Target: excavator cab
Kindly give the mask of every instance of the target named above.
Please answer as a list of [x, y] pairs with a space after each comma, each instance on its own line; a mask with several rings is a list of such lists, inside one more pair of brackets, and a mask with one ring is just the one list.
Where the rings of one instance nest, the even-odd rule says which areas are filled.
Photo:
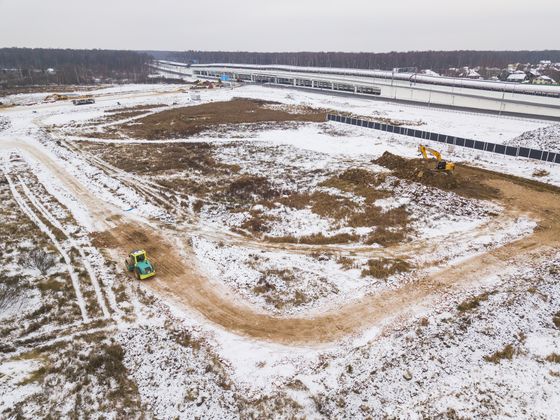
[[455, 168], [455, 164], [451, 162], [446, 162], [448, 161], [440, 160], [442, 161], [438, 161], [436, 167], [437, 170], [449, 171], [453, 171]]
[[441, 154], [436, 150], [420, 144], [418, 150], [423, 155], [424, 159], [429, 159], [428, 154], [429, 153], [437, 160], [436, 166], [436, 170], [444, 171], [449, 172], [453, 171], [456, 168], [454, 163], [443, 160]]

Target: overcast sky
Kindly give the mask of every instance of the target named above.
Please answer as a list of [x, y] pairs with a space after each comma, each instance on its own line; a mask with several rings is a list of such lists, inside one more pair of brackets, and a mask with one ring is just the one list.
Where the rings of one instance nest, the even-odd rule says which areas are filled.
[[191, 49], [214, 50], [287, 51], [364, 51], [375, 52], [421, 50], [489, 49], [560, 49], [560, 0], [534, 0], [527, 2], [515, 0], [391, 0], [387, 1], [371, 0], [215, 0], [203, 1], [173, 0], [0, 0], [0, 47], [45, 47], [153, 50], [184, 50]]

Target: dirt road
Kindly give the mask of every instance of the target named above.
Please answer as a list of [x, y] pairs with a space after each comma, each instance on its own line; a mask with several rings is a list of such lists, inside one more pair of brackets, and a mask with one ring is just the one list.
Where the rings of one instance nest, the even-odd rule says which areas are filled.
[[[132, 248], [143, 247], [150, 249], [160, 272], [156, 279], [144, 284], [163, 296], [197, 311], [209, 320], [227, 330], [255, 338], [288, 344], [305, 345], [329, 342], [405, 312], [415, 305], [427, 305], [444, 292], [469, 286], [483, 277], [506, 270], [511, 258], [542, 259], [547, 251], [560, 245], [560, 194], [556, 188], [539, 185], [484, 171], [489, 185], [499, 189], [502, 203], [508, 210], [529, 215], [540, 222], [539, 226], [532, 235], [444, 269], [395, 290], [390, 290], [312, 317], [279, 317], [268, 314], [230, 297], [227, 289], [210, 282], [196, 270], [196, 262], [188, 245], [188, 237], [165, 226], [144, 224], [127, 220], [115, 209], [95, 196], [38, 143], [28, 140], [0, 141], [1, 149], [17, 149], [25, 156], [42, 164], [87, 210], [100, 230], [95, 240], [99, 247], [112, 250], [123, 256]], [[459, 171], [481, 175], [479, 169], [460, 167]]]

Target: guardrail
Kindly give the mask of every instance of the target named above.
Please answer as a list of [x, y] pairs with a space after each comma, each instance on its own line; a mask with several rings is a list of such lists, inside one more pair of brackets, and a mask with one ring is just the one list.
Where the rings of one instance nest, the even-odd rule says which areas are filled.
[[523, 147], [511, 146], [453, 136], [398, 126], [333, 114], [327, 114], [327, 120], [337, 122], [403, 135], [442, 143], [487, 152], [513, 157], [522, 157], [530, 159], [553, 163], [560, 164], [560, 153]]

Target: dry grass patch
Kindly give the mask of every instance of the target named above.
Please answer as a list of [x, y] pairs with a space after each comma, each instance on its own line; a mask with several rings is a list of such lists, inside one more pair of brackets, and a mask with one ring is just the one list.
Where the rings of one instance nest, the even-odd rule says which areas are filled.
[[552, 321], [556, 328], [560, 329], [560, 312], [557, 312], [553, 317]]
[[477, 296], [467, 299], [459, 304], [457, 308], [460, 312], [464, 312], [472, 310], [477, 308], [480, 306], [481, 302], [487, 301], [490, 295], [488, 291]]
[[168, 106], [164, 104], [140, 104], [142, 105], [138, 105], [129, 107], [121, 107], [103, 111], [106, 113], [119, 113], [126, 112], [141, 111], [145, 111]]
[[237, 200], [246, 201], [256, 201], [259, 199], [269, 200], [277, 196], [281, 193], [271, 186], [271, 184], [266, 177], [250, 175], [242, 175], [231, 182], [227, 188], [226, 192], [228, 196]]
[[[390, 196], [390, 192], [377, 189], [385, 176], [354, 167], [321, 183], [322, 187], [333, 188], [365, 198], [362, 203], [344, 196], [318, 191], [311, 193], [297, 193], [277, 198], [275, 201], [292, 208], [300, 210], [308, 208], [317, 215], [333, 220], [337, 225], [355, 228], [364, 227], [376, 227], [375, 231], [365, 238], [361, 238], [356, 235], [345, 234], [330, 236], [318, 234], [300, 238], [289, 237], [273, 238], [268, 238], [275, 242], [291, 242], [315, 244], [344, 243], [363, 239], [366, 244], [379, 244], [385, 246], [393, 245], [404, 240], [408, 232], [409, 213], [404, 206], [390, 209], [386, 211], [374, 204], [376, 200]], [[265, 206], [272, 208], [275, 203], [269, 202], [262, 202]]]
[[363, 269], [361, 274], [363, 278], [364, 277], [370, 276], [375, 278], [386, 279], [391, 276], [398, 273], [406, 272], [410, 271], [412, 267], [407, 261], [400, 259], [395, 259], [385, 258], [381, 257], [381, 258], [372, 259], [368, 260], [366, 269]]
[[501, 350], [499, 350], [488, 356], [484, 356], [484, 360], [496, 364], [501, 362], [499, 361], [506, 359], [511, 361], [516, 352], [515, 346], [508, 344]]
[[357, 262], [352, 258], [341, 256], [336, 261], [337, 263], [343, 267], [343, 269], [348, 270], [352, 269], [357, 268]]
[[251, 232], [255, 234], [260, 234], [265, 233], [270, 231], [271, 225], [276, 219], [274, 216], [266, 215], [260, 212], [251, 211], [249, 218], [242, 223], [240, 227]]
[[553, 363], [560, 363], [560, 354], [554, 353], [552, 353], [546, 357], [546, 361]]
[[406, 221], [403, 220], [402, 225], [400, 225], [404, 227], [391, 229], [383, 226], [378, 227], [375, 231], [369, 234], [363, 242], [368, 245], [377, 244], [387, 247], [398, 244], [404, 241], [406, 238], [408, 231], [406, 227]]
[[[316, 214], [322, 217], [326, 217], [334, 219], [338, 221], [347, 219], [359, 209], [359, 205], [353, 201], [345, 197], [336, 196], [325, 192], [314, 192], [312, 193], [297, 193], [278, 198], [276, 201], [286, 206], [299, 210], [308, 208]], [[271, 208], [271, 203], [262, 203]]]
[[535, 177], [544, 177], [549, 175], [550, 174], [549, 171], [542, 169], [536, 169], [533, 173], [532, 175]]
[[172, 190], [188, 194], [203, 195], [222, 190], [231, 182], [231, 177], [239, 172], [240, 167], [219, 162], [214, 157], [214, 146], [207, 143], [155, 144], [130, 145], [85, 143], [83, 147], [89, 151], [98, 155], [104, 160], [116, 167], [125, 171], [141, 175], [150, 175], [161, 185]]
[[299, 307], [309, 302], [309, 299], [302, 291], [296, 290], [293, 295], [277, 289], [271, 277], [275, 278], [286, 285], [293, 284], [296, 280], [293, 271], [286, 269], [271, 269], [262, 273], [261, 277], [253, 289], [254, 293], [263, 297], [266, 302], [271, 305], [280, 310], [288, 306]]
[[319, 185], [326, 187], [335, 188], [345, 192], [349, 192], [361, 196], [365, 198], [367, 203], [371, 203], [376, 200], [390, 196], [390, 192], [376, 189], [385, 179], [385, 175], [368, 171], [360, 168], [353, 168], [347, 170], [340, 174], [324, 181]]
[[268, 236], [265, 238], [269, 241], [275, 243], [293, 243], [315, 245], [344, 244], [357, 242], [361, 239], [358, 235], [343, 233], [330, 236], [326, 236], [321, 233], [298, 237], [290, 236], [272, 237]]

